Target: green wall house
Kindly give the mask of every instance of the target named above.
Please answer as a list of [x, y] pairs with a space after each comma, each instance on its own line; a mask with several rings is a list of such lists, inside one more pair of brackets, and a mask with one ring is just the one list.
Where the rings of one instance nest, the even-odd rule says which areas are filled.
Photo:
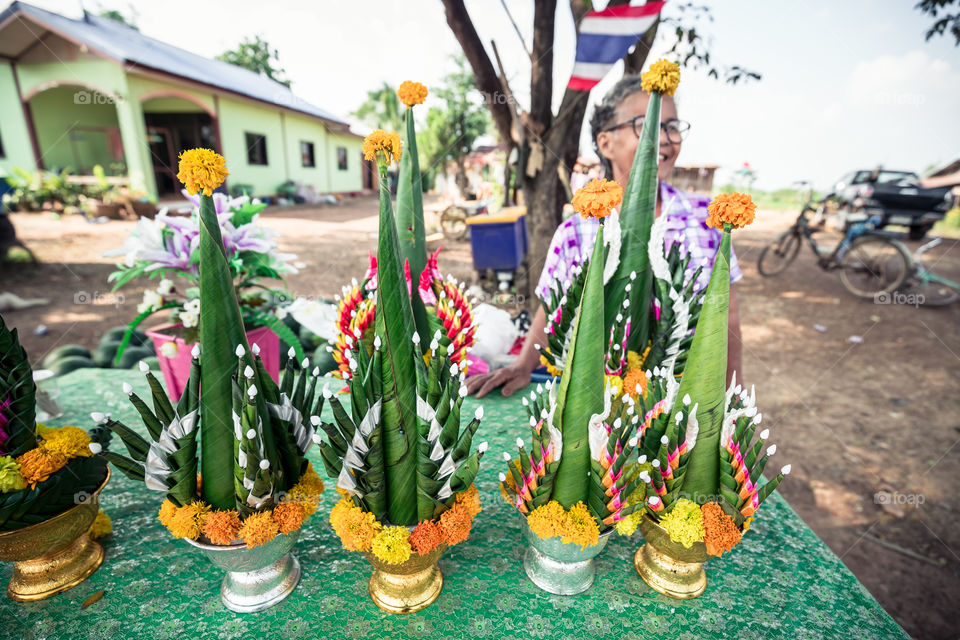
[[370, 169], [361, 157], [362, 138], [351, 132], [345, 121], [296, 97], [288, 88], [261, 75], [221, 61], [207, 59], [146, 36], [115, 21], [85, 13], [83, 19], [73, 19], [16, 1], [0, 14], [0, 174], [17, 169], [71, 170], [74, 175], [90, 175], [95, 165], [103, 166], [109, 174], [126, 176], [132, 189], [160, 198], [175, 196], [180, 188], [175, 178], [179, 151], [199, 146], [213, 148], [226, 157], [230, 172], [227, 188], [248, 187], [254, 195], [272, 195], [285, 180], [298, 182], [318, 193], [353, 193], [371, 187]]

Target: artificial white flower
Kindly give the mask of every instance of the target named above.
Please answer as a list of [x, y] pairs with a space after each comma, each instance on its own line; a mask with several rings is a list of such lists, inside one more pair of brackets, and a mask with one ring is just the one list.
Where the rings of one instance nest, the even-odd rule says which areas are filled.
[[159, 284], [156, 290], [161, 296], [168, 295], [172, 293], [174, 288], [174, 281], [165, 278], [160, 280]]
[[176, 343], [171, 341], [163, 344], [160, 348], [160, 355], [166, 358], [175, 358], [178, 353], [178, 348]]
[[183, 306], [184, 311], [198, 315], [200, 308], [200, 302], [199, 298], [193, 298], [195, 299], [188, 300]]
[[137, 308], [138, 314], [149, 311], [163, 305], [163, 298], [156, 290], [145, 290], [142, 303]]
[[179, 319], [182, 324], [185, 328], [189, 328], [196, 327], [199, 321], [199, 317], [198, 313], [193, 312], [184, 310], [179, 315]]

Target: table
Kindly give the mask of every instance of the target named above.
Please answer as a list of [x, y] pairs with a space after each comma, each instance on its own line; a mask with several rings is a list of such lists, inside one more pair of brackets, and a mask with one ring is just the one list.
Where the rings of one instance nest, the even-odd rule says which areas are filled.
[[[540, 591], [526, 577], [521, 566], [524, 549], [518, 513], [500, 498], [496, 479], [504, 464], [498, 455], [510, 449], [524, 422], [519, 394], [505, 400], [498, 395], [481, 400], [486, 416], [476, 441], [489, 440], [491, 453], [485, 457], [476, 483], [484, 501], [469, 540], [449, 550], [440, 561], [445, 581], [439, 600], [422, 612], [401, 617], [382, 613], [369, 598], [366, 584], [372, 569], [360, 554], [344, 551], [326, 518], [337, 497], [329, 481], [319, 511], [305, 525], [295, 551], [304, 569], [300, 585], [287, 599], [270, 610], [255, 614], [237, 614], [223, 608], [219, 595], [220, 572], [186, 543], [173, 539], [155, 517], [162, 497], [116, 472], [103, 495], [103, 506], [114, 521], [114, 533], [103, 541], [108, 556], [100, 569], [80, 586], [41, 603], [17, 604], [4, 597], [0, 602], [0, 635], [13, 638], [341, 638], [433, 637], [524, 638], [738, 638], [742, 639], [905, 638], [906, 634], [777, 493], [766, 502], [748, 535], [734, 551], [707, 564], [708, 586], [703, 597], [681, 602], [655, 593], [638, 577], [631, 560], [642, 539], [639, 532], [629, 539], [614, 535], [598, 559], [596, 583], [587, 593], [565, 598]], [[127, 380], [146, 398], [147, 387], [138, 371], [85, 369], [59, 379], [65, 416], [53, 422], [90, 427], [90, 411], [110, 411], [131, 427], [143, 428], [120, 386]], [[84, 610], [79, 606], [89, 595], [105, 589], [104, 597]], [[11, 564], [0, 565], [0, 585], [10, 580]], [[317, 448], [310, 451], [314, 466], [323, 474]], [[478, 402], [468, 397], [464, 415], [471, 415]]]

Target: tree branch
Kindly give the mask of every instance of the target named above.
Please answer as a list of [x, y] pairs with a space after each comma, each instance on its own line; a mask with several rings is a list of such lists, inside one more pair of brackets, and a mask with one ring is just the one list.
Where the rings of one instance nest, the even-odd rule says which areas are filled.
[[530, 89], [531, 101], [530, 116], [533, 122], [538, 123], [541, 133], [550, 126], [552, 119], [553, 63], [553, 49], [557, 0], [542, 0], [535, 3], [533, 41], [531, 60], [531, 82]]

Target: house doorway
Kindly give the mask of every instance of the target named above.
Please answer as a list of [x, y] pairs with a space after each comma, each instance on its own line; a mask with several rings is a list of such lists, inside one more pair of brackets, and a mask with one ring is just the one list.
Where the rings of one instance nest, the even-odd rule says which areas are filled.
[[179, 194], [180, 184], [176, 177], [179, 155], [182, 151], [199, 147], [220, 151], [215, 118], [202, 107], [195, 103], [180, 97], [164, 96], [152, 98], [143, 102], [144, 115], [147, 133], [147, 142], [158, 195], [161, 198]]

